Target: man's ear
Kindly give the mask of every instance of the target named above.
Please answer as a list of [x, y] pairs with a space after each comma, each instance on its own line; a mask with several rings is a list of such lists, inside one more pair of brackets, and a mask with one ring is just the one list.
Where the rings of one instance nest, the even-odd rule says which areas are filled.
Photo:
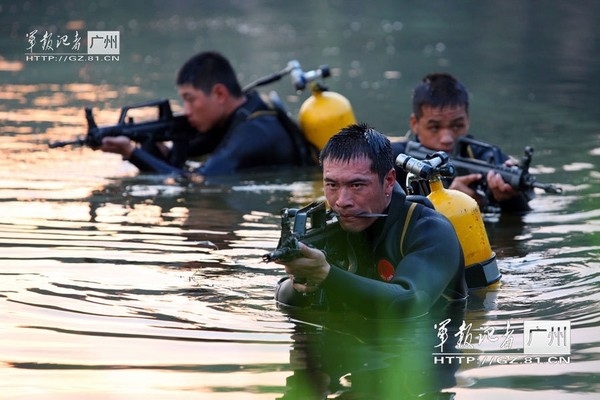
[[211, 94], [215, 96], [218, 100], [223, 100], [227, 98], [229, 94], [229, 93], [228, 89], [224, 85], [220, 83], [216, 83], [212, 88], [211, 90]]
[[417, 136], [417, 129], [418, 120], [414, 113], [412, 113], [410, 117], [410, 128], [414, 135]]
[[386, 175], [384, 179], [384, 186], [387, 190], [389, 187], [390, 193], [393, 188], [396, 182], [396, 172], [395, 168], [392, 168]]

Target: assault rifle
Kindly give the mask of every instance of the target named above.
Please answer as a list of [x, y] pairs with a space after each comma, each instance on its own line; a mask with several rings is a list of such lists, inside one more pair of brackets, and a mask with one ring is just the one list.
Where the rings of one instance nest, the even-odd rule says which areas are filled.
[[[87, 136], [70, 141], [60, 141], [48, 143], [50, 148], [64, 147], [70, 145], [88, 146], [94, 148], [101, 147], [103, 137], [116, 136], [125, 136], [139, 144], [150, 140], [155, 142], [188, 140], [198, 132], [189, 124], [185, 114], [173, 115], [169, 100], [161, 99], [123, 107], [117, 125], [97, 127], [91, 108], [85, 107], [85, 114], [88, 126]], [[157, 118], [153, 120], [140, 122], [134, 122], [134, 118], [129, 115], [133, 109], [157, 108]]]
[[[542, 189], [547, 193], [561, 194], [563, 189], [551, 184], [539, 183], [535, 177], [529, 173], [529, 168], [531, 163], [534, 150], [531, 146], [526, 146], [524, 150], [524, 155], [518, 165], [510, 166], [504, 165], [502, 161], [500, 149], [496, 146], [469, 138], [464, 136], [459, 138], [450, 156], [450, 162], [456, 170], [456, 175], [462, 175], [474, 173], [482, 174], [483, 180], [482, 184], [485, 188], [487, 174], [491, 170], [501, 175], [503, 180], [516, 190], [526, 193], [536, 188]], [[408, 141], [404, 154], [420, 160], [424, 160], [435, 151], [427, 148], [418, 142], [414, 141]], [[469, 157], [469, 153], [476, 147], [484, 151], [487, 156], [488, 161], [481, 160]]]
[[313, 202], [308, 205], [300, 209], [292, 208], [284, 208], [281, 212], [281, 235], [276, 250], [262, 256], [264, 262], [283, 261], [290, 261], [301, 256], [299, 248], [299, 242], [300, 242], [319, 249], [325, 251], [328, 258], [333, 256], [333, 250], [330, 245], [337, 233], [341, 232], [341, 228], [335, 215], [331, 211], [327, 211], [324, 202]]
[[[75, 140], [50, 142], [48, 147], [53, 148], [64, 147], [69, 145], [88, 146], [94, 148], [100, 147], [104, 137], [111, 136], [125, 136], [138, 143], [172, 141], [187, 141], [198, 132], [189, 123], [185, 115], [173, 115], [169, 101], [165, 99], [161, 99], [123, 107], [117, 125], [98, 127], [95, 121], [91, 108], [86, 107], [85, 112], [88, 128], [86, 136]], [[281, 70], [263, 77], [242, 88], [245, 94], [257, 88], [279, 80], [286, 75], [290, 75], [292, 84], [296, 91], [301, 91], [305, 89], [308, 83], [329, 77], [331, 73], [328, 65], [323, 65], [314, 70], [303, 71], [298, 60], [292, 60]], [[306, 146], [304, 135], [285, 108], [283, 103], [275, 91], [271, 91], [265, 100], [272, 105], [282, 123], [290, 135], [303, 163], [311, 164], [313, 158]], [[147, 122], [134, 122], [134, 118], [130, 116], [132, 110], [156, 107], [158, 112], [158, 118]]]

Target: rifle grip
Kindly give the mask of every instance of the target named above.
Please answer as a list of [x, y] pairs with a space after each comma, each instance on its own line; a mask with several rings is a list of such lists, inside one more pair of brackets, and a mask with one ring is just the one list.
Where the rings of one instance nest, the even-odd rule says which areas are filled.
[[85, 116], [87, 121], [88, 127], [88, 134], [92, 129], [97, 129], [97, 125], [95, 122], [95, 120], [93, 115], [92, 108], [86, 106], [85, 111]]

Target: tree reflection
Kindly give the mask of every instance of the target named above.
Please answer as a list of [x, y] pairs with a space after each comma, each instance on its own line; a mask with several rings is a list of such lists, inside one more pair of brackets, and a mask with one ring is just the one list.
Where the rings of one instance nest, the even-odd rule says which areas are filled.
[[454, 393], [443, 391], [456, 385], [455, 375], [459, 363], [435, 362], [433, 354], [440, 351], [435, 346], [440, 344], [435, 326], [444, 320], [450, 318], [447, 335], [448, 339], [443, 345], [443, 353], [455, 352], [456, 339], [454, 334], [463, 319], [463, 305], [410, 320], [367, 320], [354, 315], [338, 315], [313, 311], [285, 310], [295, 325], [292, 337], [294, 342], [290, 351], [290, 365], [294, 373], [287, 378], [286, 391], [281, 400], [338, 398], [343, 399], [381, 400], [386, 399], [454, 399]]

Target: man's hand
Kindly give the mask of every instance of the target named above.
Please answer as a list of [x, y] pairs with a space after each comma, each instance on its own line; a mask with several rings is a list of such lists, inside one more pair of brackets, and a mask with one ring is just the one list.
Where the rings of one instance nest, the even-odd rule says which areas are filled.
[[136, 145], [133, 141], [128, 138], [124, 136], [119, 136], [113, 137], [107, 136], [102, 139], [102, 144], [99, 149], [105, 152], [120, 154], [124, 159], [129, 159], [136, 147]]
[[459, 176], [455, 177], [450, 185], [449, 189], [458, 190], [468, 195], [476, 200], [480, 201], [479, 194], [470, 186], [473, 184], [481, 180], [483, 175], [479, 174], [467, 174], [469, 175]]
[[498, 201], [503, 201], [508, 200], [512, 198], [519, 193], [508, 184], [504, 182], [501, 175], [497, 173], [492, 170], [490, 170], [487, 175], [487, 179], [488, 187], [492, 193], [495, 200]]
[[[487, 185], [493, 196], [496, 201], [503, 201], [511, 199], [519, 193], [503, 180], [501, 175], [490, 169], [486, 177], [487, 181]], [[455, 177], [449, 188], [462, 191], [479, 202], [486, 200], [481, 198], [481, 194], [476, 192], [471, 186], [482, 178], [481, 174], [469, 174], [467, 175]]]
[[309, 293], [317, 290], [318, 285], [324, 281], [329, 272], [331, 267], [327, 261], [323, 252], [317, 249], [309, 247], [303, 243], [299, 243], [300, 249], [302, 256], [286, 263], [285, 264], [279, 261], [275, 261], [286, 266], [285, 269], [294, 281], [293, 286], [295, 290], [301, 293]]

